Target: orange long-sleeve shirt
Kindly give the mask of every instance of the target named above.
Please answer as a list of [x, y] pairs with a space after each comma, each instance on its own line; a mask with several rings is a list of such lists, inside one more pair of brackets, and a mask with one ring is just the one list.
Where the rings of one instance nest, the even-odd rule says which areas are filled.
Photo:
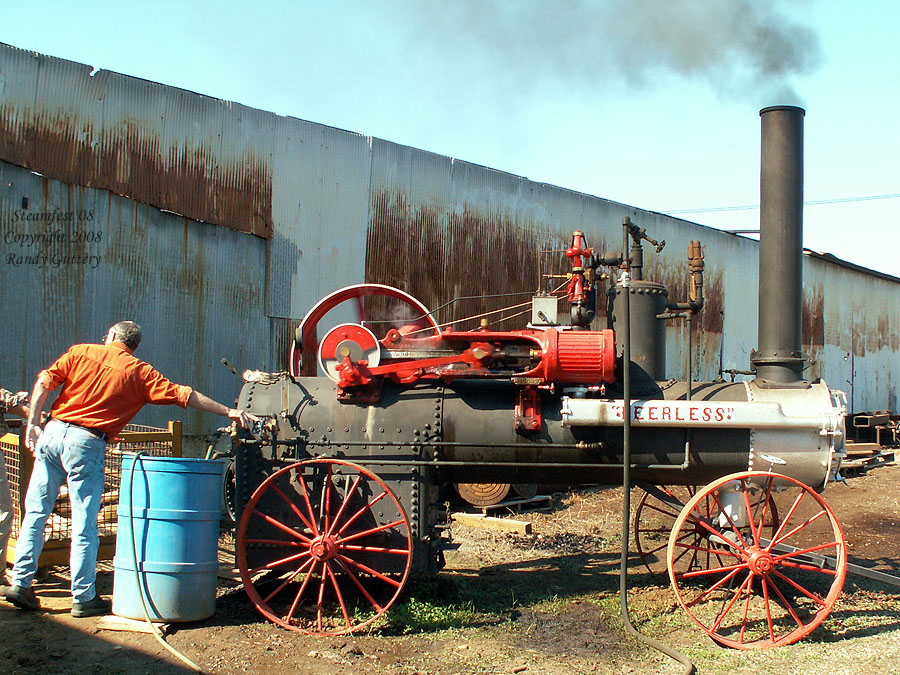
[[103, 431], [112, 440], [145, 404], [175, 404], [184, 408], [193, 390], [189, 387], [171, 382], [148, 364], [134, 357], [123, 343], [114, 341], [107, 345], [91, 344], [74, 345], [48, 368], [40, 372], [38, 376], [45, 388], [51, 391], [62, 385], [62, 389], [51, 409], [51, 417], [66, 422]]

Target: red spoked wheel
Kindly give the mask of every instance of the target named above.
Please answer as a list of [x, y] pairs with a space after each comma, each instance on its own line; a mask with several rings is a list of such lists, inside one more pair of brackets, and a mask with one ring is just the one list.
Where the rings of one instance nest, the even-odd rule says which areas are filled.
[[[668, 542], [667, 557], [670, 579], [678, 601], [692, 619], [720, 645], [742, 649], [764, 648], [792, 644], [809, 634], [828, 616], [840, 595], [846, 572], [846, 545], [841, 527], [829, 506], [811, 488], [792, 478], [765, 472], [742, 472], [723, 477], [697, 492], [676, 519]], [[775, 527], [768, 523], [776, 501], [782, 518]]]
[[307, 634], [332, 635], [351, 633], [371, 624], [394, 603], [404, 587], [412, 562], [412, 537], [408, 518], [400, 501], [378, 476], [361, 466], [343, 460], [323, 458], [299, 462], [276, 471], [259, 486], [245, 507], [237, 530], [236, 558], [247, 595], [262, 614], [283, 628]]

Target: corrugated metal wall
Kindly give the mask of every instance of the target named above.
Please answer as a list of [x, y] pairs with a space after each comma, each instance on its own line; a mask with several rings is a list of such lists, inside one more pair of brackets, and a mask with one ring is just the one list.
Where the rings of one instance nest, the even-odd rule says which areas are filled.
[[[529, 292], [537, 288], [539, 271], [562, 272], [567, 268], [561, 253], [575, 228], [585, 231], [592, 246], [601, 251], [621, 249], [621, 220], [626, 215], [668, 244], [660, 256], [647, 249], [645, 276], [667, 283], [672, 299], [685, 299], [687, 241], [700, 238], [707, 247], [706, 307], [695, 328], [694, 378], [711, 380], [724, 369], [746, 370], [756, 341], [758, 243], [683, 221], [416, 149], [123, 76], [0, 45], [0, 246], [4, 328], [0, 335], [0, 381], [8, 388], [30, 387], [37, 372], [75, 340], [97, 340], [112, 321], [132, 317], [148, 331], [140, 354], [167, 374], [226, 402], [237, 392], [237, 379], [218, 364], [223, 356], [241, 368], [283, 368], [294, 325], [315, 301], [336, 288], [363, 280], [400, 286], [434, 308], [454, 296]], [[900, 282], [818, 257], [805, 258], [804, 343], [815, 359], [809, 373], [851, 393], [855, 409], [898, 408]], [[47, 253], [88, 257], [89, 263], [15, 264], [8, 256], [34, 254], [41, 246], [14, 241], [17, 235], [51, 234], [62, 225], [100, 241], [50, 241]], [[668, 371], [674, 379], [684, 377], [684, 326], [669, 326]], [[459, 303], [452, 316], [515, 304], [525, 297]], [[188, 418], [189, 432], [205, 432], [217, 419]], [[171, 409], [141, 414], [149, 423], [169, 417]], [[335, 322], [354, 318], [349, 307], [328, 318]], [[63, 224], [54, 213], [77, 214]]]

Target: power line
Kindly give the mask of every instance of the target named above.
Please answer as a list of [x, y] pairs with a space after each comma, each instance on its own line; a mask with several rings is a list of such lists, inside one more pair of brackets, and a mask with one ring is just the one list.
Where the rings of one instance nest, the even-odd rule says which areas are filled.
[[[867, 201], [900, 198], [900, 193], [864, 196], [808, 201], [804, 202], [805, 206]], [[732, 206], [693, 209], [667, 210], [662, 210], [660, 213], [675, 214], [703, 213], [748, 210], [757, 210], [761, 207], [757, 204], [752, 205]]]

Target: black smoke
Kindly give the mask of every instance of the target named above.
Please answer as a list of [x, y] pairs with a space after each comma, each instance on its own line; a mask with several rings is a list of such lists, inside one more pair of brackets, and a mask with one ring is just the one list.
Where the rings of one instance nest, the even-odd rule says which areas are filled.
[[648, 89], [674, 77], [708, 84], [721, 99], [801, 103], [793, 84], [794, 77], [815, 71], [823, 61], [821, 45], [815, 32], [797, 17], [808, 2], [801, 0], [486, 0], [472, 1], [411, 3], [420, 22], [420, 39], [442, 50], [444, 59], [463, 61], [477, 51], [485, 63], [498, 67], [520, 87], [543, 79], [591, 88], [604, 93], [618, 86]]

